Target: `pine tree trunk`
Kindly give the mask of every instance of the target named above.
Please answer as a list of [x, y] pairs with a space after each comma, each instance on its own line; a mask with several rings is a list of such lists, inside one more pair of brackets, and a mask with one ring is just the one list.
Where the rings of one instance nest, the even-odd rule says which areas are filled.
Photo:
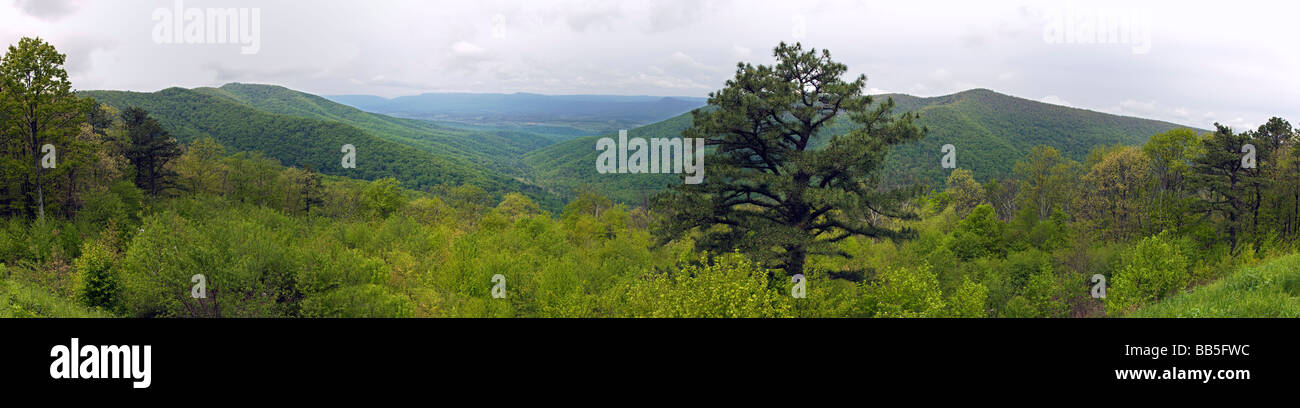
[[786, 272], [787, 276], [793, 276], [797, 274], [802, 274], [806, 260], [807, 254], [807, 250], [802, 247], [796, 247], [792, 248], [788, 247], [787, 250]]

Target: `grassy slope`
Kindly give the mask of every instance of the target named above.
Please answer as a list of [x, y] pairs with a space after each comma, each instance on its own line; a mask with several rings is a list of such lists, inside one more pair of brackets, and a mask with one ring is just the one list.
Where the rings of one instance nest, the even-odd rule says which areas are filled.
[[1271, 260], [1256, 266], [1244, 267], [1227, 277], [1216, 282], [1196, 289], [1189, 293], [1181, 293], [1132, 313], [1130, 317], [1202, 317], [1225, 318], [1248, 317], [1256, 318], [1271, 317], [1300, 317], [1300, 254], [1293, 254]]
[[113, 316], [95, 309], [91, 309], [48, 292], [37, 286], [11, 280], [0, 280], [0, 318], [37, 318], [54, 317], [58, 318], [109, 317]]
[[[940, 187], [949, 172], [939, 166], [941, 145], [952, 144], [957, 148], [958, 166], [972, 170], [980, 181], [1010, 176], [1013, 164], [1041, 143], [1055, 147], [1072, 159], [1082, 161], [1094, 146], [1120, 143], [1140, 146], [1153, 134], [1180, 127], [1171, 123], [1113, 115], [1037, 102], [980, 89], [940, 97], [922, 98], [906, 95], [882, 95], [878, 100], [892, 96], [899, 112], [917, 112], [921, 114], [920, 124], [929, 128], [929, 135], [920, 142], [895, 148], [886, 165], [886, 175], [899, 183], [924, 183]], [[590, 185], [612, 198], [632, 203], [666, 185], [677, 181], [677, 177], [664, 175], [601, 175], [596, 173], [594, 165], [598, 152], [594, 149], [596, 140], [613, 135], [578, 138], [532, 152], [524, 156], [524, 162], [535, 167], [538, 181], [549, 188], [562, 191], [581, 185]], [[630, 131], [630, 137], [677, 137], [691, 125], [690, 113]], [[852, 129], [851, 123], [833, 123], [824, 134], [841, 134]]]

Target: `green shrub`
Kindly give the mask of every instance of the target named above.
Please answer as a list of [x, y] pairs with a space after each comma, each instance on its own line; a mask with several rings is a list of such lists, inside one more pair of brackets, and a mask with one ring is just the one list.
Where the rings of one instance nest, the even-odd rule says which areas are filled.
[[1069, 309], [1065, 301], [1064, 285], [1057, 281], [1057, 277], [1052, 271], [1051, 264], [1044, 264], [1030, 276], [1018, 295], [1009, 300], [1001, 313], [1001, 317], [1018, 318], [1043, 318], [1066, 317]]
[[127, 218], [127, 213], [126, 206], [118, 195], [109, 190], [90, 192], [85, 196], [85, 204], [78, 215], [81, 219], [94, 224], [101, 225], [105, 225], [111, 220], [115, 220], [119, 222]]
[[930, 272], [929, 265], [924, 265], [914, 270], [903, 268], [887, 269], [870, 288], [868, 292], [869, 301], [876, 317], [943, 317], [948, 307], [942, 296], [936, 276]]
[[13, 280], [0, 280], [0, 318], [68, 318], [113, 317], [108, 312], [85, 307], [72, 300], [53, 294], [36, 285], [28, 284]]
[[[278, 317], [295, 315], [301, 295], [297, 284], [298, 272], [306, 263], [304, 250], [293, 244], [293, 239], [302, 235], [293, 220], [272, 209], [238, 207], [215, 212], [194, 221], [169, 210], [148, 218], [124, 255], [120, 271], [124, 304], [128, 313], [137, 316], [169, 316]], [[202, 273], [206, 280], [206, 297], [198, 299], [191, 296], [192, 276]]]
[[963, 260], [967, 260], [991, 256], [1003, 256], [1006, 252], [1004, 237], [1005, 225], [998, 219], [992, 205], [984, 204], [977, 207], [963, 220], [959, 223], [949, 245], [955, 255]]
[[726, 254], [709, 261], [707, 255], [669, 275], [651, 273], [633, 277], [621, 287], [610, 290], [604, 304], [614, 308], [608, 312], [614, 316], [643, 317], [717, 318], [756, 317], [793, 317], [790, 287], [785, 279], [779, 279], [777, 284], [769, 284], [768, 271], [739, 254]]
[[414, 304], [409, 298], [390, 292], [382, 286], [371, 284], [344, 287], [315, 295], [309, 296], [302, 301], [302, 316], [318, 318], [396, 318], [413, 316]]
[[0, 222], [0, 262], [4, 262], [15, 263], [21, 260], [28, 258], [27, 237], [28, 233], [26, 224], [22, 219], [16, 218], [10, 218]]
[[119, 298], [121, 290], [121, 283], [112, 268], [116, 261], [116, 257], [111, 248], [98, 241], [85, 242], [81, 255], [74, 262], [78, 275], [78, 297], [85, 305], [105, 310], [116, 311], [120, 305]]
[[[1051, 256], [1044, 252], [1031, 248], [1027, 250], [1012, 252], [1003, 260], [993, 260], [983, 259], [975, 261], [970, 267], [974, 269], [978, 275], [984, 277], [980, 282], [988, 287], [988, 306], [995, 311], [995, 315], [1007, 316], [1009, 312], [1003, 310], [1005, 305], [1012, 301], [1015, 297], [1024, 295], [1026, 288], [1034, 276], [1044, 273], [1045, 268], [1050, 275], [1051, 263]], [[1015, 316], [1023, 315], [1016, 312]]]
[[129, 314], [139, 317], [160, 316], [180, 316], [185, 314], [187, 302], [190, 302], [191, 276], [195, 274], [204, 274], [210, 278], [213, 274], [211, 243], [197, 229], [191, 221], [169, 212], [150, 217], [144, 221], [141, 232], [137, 234], [124, 255], [121, 268], [123, 306]]
[[1139, 305], [1152, 302], [1187, 287], [1189, 280], [1189, 262], [1180, 249], [1181, 243], [1171, 237], [1171, 233], [1166, 232], [1143, 239], [1121, 255], [1121, 264], [1110, 281], [1110, 286], [1105, 301], [1107, 313], [1111, 315], [1118, 315], [1128, 311]]
[[393, 178], [384, 178], [370, 183], [366, 186], [361, 195], [362, 203], [369, 215], [376, 216], [383, 218], [402, 208], [404, 201], [399, 181]]
[[442, 223], [451, 216], [452, 208], [436, 197], [430, 198], [421, 198], [411, 201], [403, 210], [403, 214], [425, 225], [437, 225]]
[[986, 306], [988, 290], [985, 286], [973, 282], [966, 278], [962, 284], [948, 300], [948, 304], [949, 308], [948, 317], [972, 318], [987, 317], [988, 313]]

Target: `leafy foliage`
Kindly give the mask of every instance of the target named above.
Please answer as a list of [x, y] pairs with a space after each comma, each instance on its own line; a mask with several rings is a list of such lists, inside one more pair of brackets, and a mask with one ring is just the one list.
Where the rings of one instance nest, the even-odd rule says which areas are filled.
[[[11, 170], [25, 175], [17, 190], [26, 196], [27, 209], [43, 220], [45, 213], [45, 193], [48, 181], [68, 172], [67, 166], [60, 170], [57, 166], [57, 152], [60, 147], [66, 149], [72, 145], [73, 136], [79, 131], [79, 126], [90, 103], [74, 95], [64, 67], [66, 55], [60, 53], [50, 44], [39, 38], [23, 37], [18, 44], [9, 47], [0, 64], [0, 115], [4, 120], [0, 125], [0, 131], [5, 134], [4, 152], [11, 157], [7, 163]], [[50, 152], [46, 147], [54, 147], [54, 169], [48, 169], [41, 163]]]
[[[791, 275], [802, 274], [808, 254], [844, 255], [834, 248], [836, 242], [855, 235], [902, 240], [914, 234], [911, 230], [892, 228], [881, 219], [909, 220], [918, 217], [903, 204], [919, 192], [916, 188], [882, 188], [877, 172], [891, 146], [922, 138], [924, 131], [913, 124], [913, 115], [892, 115], [892, 100], [876, 105], [871, 97], [863, 95], [866, 79], [863, 74], [852, 81], [841, 79], [848, 67], [832, 60], [829, 52], [781, 43], [774, 51], [777, 61], [773, 66], [741, 64], [727, 87], [710, 95], [709, 103], [718, 109], [694, 111], [694, 125], [683, 134], [690, 138], [700, 138], [717, 149], [705, 157], [704, 168], [710, 179], [700, 184], [681, 184], [655, 198], [655, 208], [665, 213], [661, 237], [666, 241], [698, 228], [700, 246], [712, 250], [739, 250]], [[809, 149], [828, 123], [842, 115], [863, 126], [845, 134], [830, 136], [823, 150]]]
[[[153, 93], [106, 91], [82, 92], [120, 110], [136, 106], [146, 110], [179, 141], [189, 142], [208, 136], [231, 152], [259, 152], [285, 165], [302, 168], [309, 167], [323, 174], [373, 180], [388, 177], [397, 178], [406, 188], [429, 188], [440, 185], [476, 185], [498, 194], [511, 191], [522, 191], [553, 205], [555, 199], [538, 189], [521, 182], [504, 172], [475, 164], [475, 158], [490, 156], [481, 152], [476, 156], [451, 154], [439, 144], [395, 140], [415, 137], [426, 129], [407, 130], [402, 134], [368, 131], [349, 123], [322, 119], [318, 117], [273, 113], [261, 110], [228, 96], [219, 96], [211, 92], [171, 88]], [[342, 168], [340, 148], [348, 143], [356, 147], [356, 169]], [[394, 128], [400, 124], [385, 124]], [[374, 128], [382, 125], [365, 125]]]
[[[934, 187], [942, 186], [951, 171], [938, 166], [941, 146], [952, 143], [957, 150], [958, 168], [970, 171], [975, 179], [983, 181], [1001, 180], [1015, 175], [1013, 158], [1027, 156], [1036, 146], [1049, 146], [1060, 152], [1063, 158], [1078, 162], [1083, 161], [1092, 148], [1101, 145], [1140, 145], [1154, 134], [1184, 128], [1171, 123], [1113, 115], [1047, 104], [1001, 94], [985, 89], [976, 89], [952, 95], [928, 98], [897, 94], [875, 95], [876, 100], [894, 100], [896, 113], [914, 113], [920, 116], [914, 123], [928, 130], [926, 137], [913, 143], [897, 146], [888, 153], [881, 178], [893, 185], [925, 184]], [[670, 175], [640, 175], [598, 174], [593, 167], [598, 153], [593, 148], [602, 136], [583, 137], [565, 141], [526, 154], [523, 159], [536, 170], [535, 182], [555, 190], [565, 191], [586, 185], [596, 188], [599, 193], [628, 204], [640, 204], [649, 196], [680, 181]], [[629, 129], [629, 137], [679, 138], [692, 124], [692, 115], [686, 114], [645, 126]], [[844, 134], [859, 126], [846, 118], [832, 121], [811, 148], [823, 149], [829, 136]]]
[[[837, 235], [829, 230], [792, 239], [794, 229], [662, 228], [708, 207], [648, 208], [633, 195], [611, 196], [608, 189], [643, 188], [653, 192], [674, 182], [669, 178], [607, 179], [584, 186], [582, 169], [565, 167], [592, 151], [550, 150], [558, 159], [528, 155], [531, 164], [502, 166], [474, 155], [518, 154], [545, 143], [504, 133], [496, 149], [457, 139], [483, 133], [367, 114], [278, 87], [231, 85], [218, 89], [166, 90], [151, 94], [98, 92], [109, 106], [78, 98], [45, 117], [69, 120], [41, 134], [61, 143], [59, 165], [36, 187], [29, 145], [12, 110], [0, 110], [0, 206], [0, 317], [947, 317], [1262, 316], [1295, 317], [1300, 279], [1295, 278], [1300, 207], [1300, 146], [1289, 123], [1277, 118], [1252, 131], [1159, 130], [1142, 149], [1113, 143], [1152, 123], [1089, 113], [1053, 111], [984, 91], [927, 99], [896, 96], [895, 109], [926, 113], [930, 124], [963, 123], [955, 134], [986, 142], [988, 151], [1010, 152], [979, 130], [1042, 126], [1027, 136], [1068, 135], [1023, 148], [1021, 161], [996, 152], [996, 167], [962, 154], [957, 171], [933, 170], [947, 188], [911, 197], [922, 177], [890, 176], [905, 155], [915, 144], [884, 152], [895, 140], [875, 140], [890, 103], [872, 104], [859, 94], [860, 82], [825, 81], [828, 101], [845, 96], [863, 124], [827, 119], [819, 132], [800, 123], [825, 119], [826, 100], [799, 107], [800, 88], [768, 80], [817, 65], [825, 76], [843, 72], [827, 58], [786, 47], [785, 67], [740, 67], [737, 83], [765, 84], [768, 91], [732, 87], [719, 92], [717, 107], [635, 132], [673, 137], [701, 135], [715, 138], [713, 167], [707, 174], [738, 188], [786, 191], [784, 207], [832, 207], [803, 221], [916, 232], [909, 240], [893, 240], [890, 233]], [[757, 166], [736, 138], [717, 137], [750, 117], [736, 111], [773, 113], [767, 146], [780, 148], [783, 174], [805, 174], [807, 179], [746, 175]], [[26, 40], [4, 57], [6, 66], [57, 68], [62, 57], [36, 40]], [[804, 257], [801, 285], [778, 275], [772, 260], [792, 252], [775, 244], [819, 240]], [[337, 143], [356, 143], [392, 166], [340, 171]], [[1111, 284], [1105, 301], [1090, 297], [1090, 277], [1101, 273]], [[149, 164], [131, 149], [156, 143], [164, 160]], [[529, 178], [541, 174], [563, 187], [543, 194]], [[1241, 147], [1257, 147], [1258, 167], [1241, 166]], [[732, 202], [731, 210], [762, 213], [755, 202]], [[0, 91], [0, 104], [11, 109], [22, 98]], [[881, 201], [910, 216], [882, 217]], [[175, 155], [165, 133], [188, 143]], [[869, 179], [831, 177], [848, 168]], [[910, 130], [886, 127], [885, 136], [908, 135]], [[716, 251], [729, 245], [770, 251]], [[202, 275], [207, 290], [197, 297], [196, 275]], [[1040, 118], [1000, 112], [1022, 108]], [[141, 172], [161, 175], [162, 189]], [[767, 101], [746, 92], [774, 92]], [[785, 135], [808, 143], [791, 148]]]
[[1140, 304], [1151, 302], [1185, 288], [1189, 282], [1189, 261], [1179, 247], [1179, 243], [1167, 234], [1163, 234], [1140, 240], [1134, 247], [1124, 252], [1121, 265], [1112, 278], [1113, 285], [1106, 300], [1107, 313], [1118, 314]]
[[1226, 318], [1300, 318], [1300, 255], [1291, 255], [1270, 261], [1261, 265], [1241, 268], [1223, 280], [1197, 289], [1188, 293], [1180, 293], [1158, 303], [1142, 308], [1130, 315], [1136, 317]]
[[136, 185], [141, 186], [152, 195], [157, 195], [165, 188], [171, 185], [174, 174], [168, 166], [169, 162], [182, 154], [179, 145], [155, 119], [149, 117], [147, 112], [138, 108], [128, 108], [122, 111], [122, 119], [130, 144], [126, 151], [126, 157], [136, 169]]
[[120, 299], [121, 284], [113, 268], [117, 258], [110, 247], [101, 242], [87, 242], [75, 263], [80, 282], [78, 290], [78, 296], [86, 306], [116, 311], [119, 305]]

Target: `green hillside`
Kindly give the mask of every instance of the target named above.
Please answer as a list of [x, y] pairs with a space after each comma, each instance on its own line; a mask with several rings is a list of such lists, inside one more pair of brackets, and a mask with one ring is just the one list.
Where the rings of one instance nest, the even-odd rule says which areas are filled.
[[1300, 253], [1274, 259], [1257, 266], [1244, 267], [1233, 274], [1212, 284], [1201, 287], [1187, 293], [1182, 293], [1137, 311], [1129, 316], [1136, 317], [1201, 317], [1224, 318], [1300, 317]]
[[[414, 188], [437, 184], [476, 184], [494, 192], [520, 190], [553, 208], [553, 195], [567, 196], [586, 185], [618, 201], [637, 204], [678, 179], [678, 175], [602, 175], [595, 172], [596, 140], [613, 134], [577, 137], [571, 134], [522, 131], [520, 127], [442, 124], [370, 113], [317, 96], [277, 86], [231, 83], [218, 88], [169, 89], [153, 93], [92, 91], [84, 92], [116, 107], [140, 106], [154, 113], [182, 141], [209, 134], [235, 151], [260, 151], [289, 165], [310, 164], [325, 173], [369, 179], [392, 175]], [[957, 148], [958, 167], [971, 169], [980, 181], [1009, 176], [1015, 160], [1039, 144], [1054, 146], [1070, 158], [1081, 162], [1094, 146], [1116, 144], [1142, 144], [1150, 135], [1179, 127], [1171, 123], [1113, 115], [1043, 103], [978, 89], [947, 96], [926, 98], [897, 94], [881, 96], [894, 98], [899, 110], [918, 112], [930, 133], [926, 139], [891, 152], [886, 174], [900, 183], [918, 182], [938, 186], [949, 173], [938, 165], [941, 145], [952, 144]], [[358, 168], [356, 173], [338, 171], [338, 149], [302, 139], [307, 133], [332, 145], [371, 143], [379, 150], [363, 149], [360, 154], [372, 153], [374, 167]], [[689, 112], [660, 122], [630, 130], [630, 137], [677, 137], [692, 124]], [[833, 124], [828, 135], [848, 132], [853, 123]], [[252, 135], [284, 135], [288, 143]], [[393, 161], [424, 164], [392, 166]]]
[[[171, 88], [151, 93], [116, 91], [87, 91], [81, 93], [116, 108], [139, 107], [151, 112], [179, 141], [187, 142], [203, 137], [211, 137], [233, 152], [254, 151], [279, 160], [287, 166], [310, 166], [322, 173], [371, 180], [386, 177], [398, 178], [407, 187], [420, 189], [442, 184], [472, 184], [498, 194], [510, 191], [522, 191], [544, 203], [554, 201], [539, 189], [521, 182], [506, 169], [493, 168], [485, 158], [493, 153], [454, 149], [435, 144], [432, 135], [420, 140], [416, 129], [398, 130], [402, 125], [419, 126], [399, 120], [389, 121], [326, 101], [279, 87], [253, 87], [235, 86], [230, 88], [192, 90], [180, 88]], [[357, 169], [341, 168], [342, 148], [346, 143], [357, 147]], [[258, 97], [257, 91], [279, 91], [278, 95]]]
[[579, 132], [604, 133], [655, 123], [705, 105], [705, 98], [608, 95], [546, 95], [526, 93], [497, 94], [487, 93], [427, 93], [389, 99], [366, 95], [348, 95], [326, 96], [328, 99], [367, 111], [400, 117], [483, 125], [568, 128]]
[[[898, 112], [917, 112], [922, 116], [918, 123], [930, 129], [925, 139], [892, 151], [886, 167], [888, 176], [900, 183], [925, 183], [938, 187], [951, 171], [940, 167], [941, 147], [947, 143], [956, 146], [958, 167], [972, 170], [979, 181], [1011, 176], [1013, 164], [1038, 145], [1054, 146], [1071, 159], [1082, 162], [1093, 147], [1112, 144], [1142, 145], [1151, 135], [1184, 126], [1165, 122], [1114, 115], [1038, 102], [1001, 94], [985, 89], [977, 89], [946, 96], [925, 98], [899, 94], [879, 95], [877, 102], [893, 97]], [[581, 137], [526, 154], [523, 161], [535, 168], [537, 177], [546, 187], [562, 190], [588, 185], [613, 198], [627, 202], [635, 202], [679, 178], [675, 175], [641, 175], [597, 174], [594, 165], [598, 152], [594, 148], [597, 139], [614, 135]], [[680, 133], [691, 126], [691, 115], [687, 113], [668, 120], [629, 131], [629, 137], [680, 137]], [[833, 124], [826, 136], [848, 132], [854, 125], [847, 122]], [[813, 144], [825, 143], [828, 137], [824, 137]]]
[[894, 98], [900, 109], [920, 113], [920, 124], [930, 129], [927, 137], [919, 142], [893, 150], [888, 166], [892, 174], [899, 177], [906, 175], [933, 186], [940, 185], [950, 172], [939, 165], [942, 145], [951, 144], [956, 148], [958, 167], [971, 170], [980, 181], [1010, 176], [1016, 159], [1022, 158], [1038, 145], [1052, 146], [1071, 159], [1082, 162], [1093, 147], [1113, 144], [1142, 145], [1152, 135], [1184, 126], [1166, 122], [1107, 114], [1093, 111], [1049, 104], [1001, 94], [985, 89], [975, 89], [951, 95], [931, 98], [917, 98], [904, 95], [884, 95]]
[[345, 123], [356, 127], [378, 137], [457, 157], [472, 158], [474, 162], [490, 169], [520, 175], [524, 169], [513, 158], [526, 152], [552, 144], [555, 139], [526, 132], [503, 130], [478, 131], [439, 126], [429, 121], [397, 118], [367, 112], [314, 95], [293, 90], [279, 86], [233, 83], [217, 88], [198, 88], [194, 91], [228, 98], [266, 112]]
[[[668, 185], [679, 181], [679, 174], [598, 174], [594, 164], [599, 152], [594, 148], [601, 137], [616, 137], [618, 134], [581, 137], [531, 152], [523, 156], [523, 162], [534, 168], [534, 181], [551, 189], [564, 192], [586, 187], [593, 188], [612, 199], [627, 203], [640, 203]], [[627, 131], [629, 138], [680, 138], [683, 131], [691, 126], [692, 116], [688, 113], [667, 120]]]

